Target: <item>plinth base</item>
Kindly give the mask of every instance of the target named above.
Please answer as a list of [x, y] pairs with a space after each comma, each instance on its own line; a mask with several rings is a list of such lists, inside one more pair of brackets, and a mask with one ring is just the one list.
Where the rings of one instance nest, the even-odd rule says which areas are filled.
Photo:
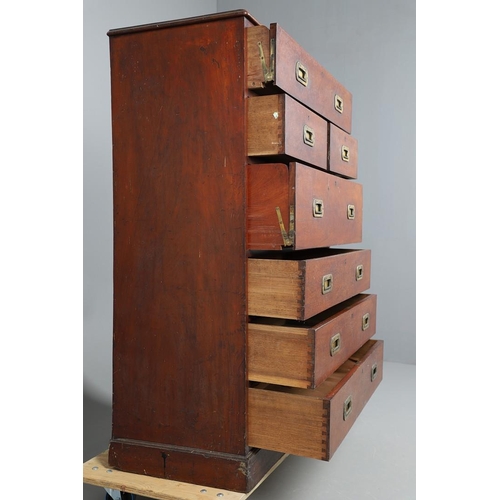
[[[215, 488], [163, 479], [120, 471], [109, 466], [107, 450], [83, 464], [83, 482], [93, 485], [160, 500], [204, 500], [225, 498], [223, 500], [243, 500], [248, 498], [262, 483], [284, 460], [289, 455], [283, 455], [254, 488], [248, 493], [241, 493]], [[218, 495], [222, 492], [223, 496]]]

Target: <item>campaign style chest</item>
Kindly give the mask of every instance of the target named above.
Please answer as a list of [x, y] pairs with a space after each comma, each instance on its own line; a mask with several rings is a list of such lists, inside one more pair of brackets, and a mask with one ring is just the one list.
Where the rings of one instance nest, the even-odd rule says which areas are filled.
[[363, 193], [357, 178], [357, 140], [351, 136], [352, 95], [278, 25], [261, 26], [247, 11], [240, 10], [195, 18], [110, 30], [114, 212], [113, 406], [109, 464], [124, 471], [244, 492], [250, 491], [285, 453], [329, 461], [382, 379], [383, 341], [372, 340], [376, 327], [376, 295], [369, 294], [371, 251], [338, 248], [362, 241]]

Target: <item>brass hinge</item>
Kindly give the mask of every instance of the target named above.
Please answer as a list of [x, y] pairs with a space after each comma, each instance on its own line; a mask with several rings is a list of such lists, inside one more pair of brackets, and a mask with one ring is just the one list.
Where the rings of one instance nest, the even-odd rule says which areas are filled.
[[271, 39], [270, 42], [270, 58], [269, 56], [270, 62], [269, 67], [267, 67], [263, 47], [260, 41], [258, 43], [260, 57], [264, 78], [264, 82], [269, 82], [274, 80], [275, 55], [275, 39]]
[[283, 241], [285, 247], [289, 247], [294, 245], [294, 208], [292, 204], [290, 207], [290, 230], [287, 234], [284, 224], [283, 219], [281, 213], [280, 207], [275, 207], [277, 215], [281, 233]]

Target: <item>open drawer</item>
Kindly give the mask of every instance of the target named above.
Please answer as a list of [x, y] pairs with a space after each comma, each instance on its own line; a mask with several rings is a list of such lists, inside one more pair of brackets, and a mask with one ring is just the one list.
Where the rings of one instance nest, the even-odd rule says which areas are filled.
[[247, 28], [246, 33], [247, 59], [247, 87], [257, 92], [261, 89], [268, 91], [270, 86], [282, 90], [345, 131], [351, 134], [352, 110], [352, 94], [329, 73], [325, 68], [295, 41], [280, 25], [272, 23], [270, 29], [265, 26], [256, 26]]
[[376, 333], [376, 309], [377, 295], [360, 294], [303, 322], [271, 318], [251, 317], [248, 327], [248, 377], [250, 381], [262, 382], [301, 388], [314, 388], [319, 385], [345, 362], [351, 354], [360, 348]]
[[370, 288], [370, 275], [371, 253], [369, 249], [360, 250], [350, 249], [331, 249], [330, 248], [289, 252], [265, 252], [253, 255], [248, 261], [248, 315], [290, 319], [303, 321]]
[[274, 385], [262, 384], [249, 388], [248, 413], [248, 446], [324, 460], [329, 460], [339, 446], [382, 379], [383, 349], [383, 341], [369, 340], [323, 383], [315, 389], [298, 389]]
[[298, 249], [317, 248], [362, 242], [363, 192], [361, 184], [292, 161], [289, 165], [281, 163], [257, 164], [247, 165], [247, 188], [248, 192], [247, 227], [247, 245], [249, 250], [280, 250], [284, 248]]

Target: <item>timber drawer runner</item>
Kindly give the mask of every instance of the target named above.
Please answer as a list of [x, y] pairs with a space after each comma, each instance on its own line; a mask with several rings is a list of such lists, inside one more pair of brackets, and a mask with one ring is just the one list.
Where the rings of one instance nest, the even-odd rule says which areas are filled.
[[319, 248], [351, 243], [359, 243], [362, 238], [362, 224], [363, 208], [362, 185], [301, 164], [292, 162], [288, 165], [279, 163], [247, 165], [247, 245], [249, 250], [280, 250], [284, 247], [291, 247], [296, 250], [311, 248]]
[[249, 445], [256, 447], [318, 459], [329, 460], [352, 426], [354, 422], [382, 379], [383, 349], [383, 341], [369, 340], [336, 371], [316, 389], [299, 389], [267, 384], [261, 384], [249, 388], [248, 417]]
[[278, 24], [272, 23], [269, 30], [266, 26], [256, 26], [247, 28], [246, 46], [248, 55], [247, 68], [247, 88], [257, 91], [273, 85], [292, 96], [348, 133], [351, 133], [352, 101], [352, 94], [342, 85], [286, 32]]
[[248, 327], [248, 380], [301, 388], [314, 388], [320, 384], [346, 361], [352, 353], [356, 351], [376, 333], [376, 295], [359, 294], [355, 297], [329, 309], [305, 322], [252, 317]]
[[252, 316], [260, 316], [300, 320], [305, 320], [370, 288], [370, 270], [371, 250], [318, 249], [309, 251], [283, 252], [266, 252], [248, 259], [248, 314]]
[[272, 95], [247, 98], [247, 156], [255, 156], [266, 157], [278, 155], [305, 162], [326, 170], [327, 166], [328, 146], [328, 125], [325, 120], [287, 95], [283, 94]]

